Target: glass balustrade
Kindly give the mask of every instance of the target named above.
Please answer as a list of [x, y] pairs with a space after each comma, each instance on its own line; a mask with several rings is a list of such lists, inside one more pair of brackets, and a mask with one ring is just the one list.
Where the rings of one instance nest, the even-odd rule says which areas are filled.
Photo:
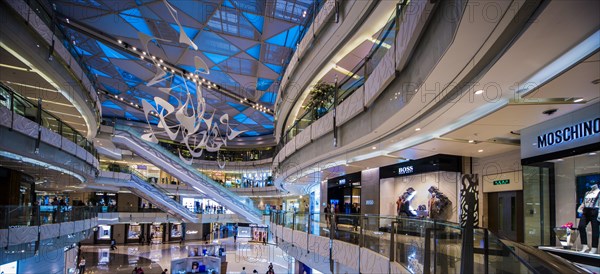
[[37, 102], [30, 101], [2, 83], [0, 83], [0, 95], [2, 96], [0, 100], [0, 105], [10, 109], [13, 113], [24, 117], [54, 132], [83, 148], [98, 159], [98, 155], [93, 143], [89, 141], [81, 134], [58, 118], [44, 109], [43, 102], [42, 103], [41, 111], [39, 111], [39, 106]]
[[[297, 231], [327, 238], [331, 241], [340, 241], [361, 247], [362, 252], [371, 251], [384, 257], [391, 262], [399, 264], [411, 273], [556, 273], [556, 266], [550, 266], [530, 250], [526, 252], [521, 249], [509, 246], [485, 229], [476, 228], [473, 232], [473, 239], [464, 239], [465, 231], [458, 224], [427, 219], [377, 215], [302, 213], [279, 211], [272, 211], [270, 217], [272, 223]], [[464, 262], [463, 256], [473, 256], [473, 270], [461, 270], [461, 266]], [[472, 249], [466, 253], [464, 249], [468, 244], [472, 244]], [[295, 233], [292, 240], [297, 241], [299, 236]], [[335, 249], [335, 245], [330, 243], [330, 248]]]
[[[403, 7], [405, 7], [407, 1], [400, 1], [398, 7], [390, 17], [385, 25], [373, 40], [374, 44], [366, 55], [360, 61], [346, 76], [336, 83], [334, 99], [329, 102], [326, 102], [324, 110], [320, 109], [317, 111], [311, 108], [305, 108], [303, 113], [294, 122], [282, 135], [280, 144], [284, 145], [310, 125], [324, 115], [329, 112], [336, 106], [340, 104], [357, 90], [364, 85], [366, 81], [388, 51], [393, 49], [398, 31], [398, 26], [403, 23], [399, 19], [404, 11]], [[283, 146], [281, 145], [276, 148], [279, 152]], [[321, 113], [318, 115], [314, 114]]]
[[70, 222], [95, 218], [100, 211], [101, 213], [101, 207], [79, 206], [73, 206], [67, 205], [65, 206], [51, 205], [45, 206], [0, 206], [0, 229], [23, 226], [35, 226], [58, 223]]

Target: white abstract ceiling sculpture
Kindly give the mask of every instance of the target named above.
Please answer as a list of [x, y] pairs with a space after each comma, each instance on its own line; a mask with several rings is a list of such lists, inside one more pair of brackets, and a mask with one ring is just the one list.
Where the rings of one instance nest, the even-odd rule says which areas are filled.
[[[214, 122], [215, 111], [211, 114], [206, 114], [206, 102], [202, 94], [202, 85], [197, 84], [195, 93], [196, 97], [195, 103], [188, 87], [188, 81], [197, 73], [209, 74], [208, 67], [201, 58], [195, 55], [194, 60], [196, 70], [190, 75], [182, 75], [183, 83], [186, 93], [185, 103], [178, 100], [178, 107], [159, 97], [154, 97], [154, 105], [144, 100], [142, 104], [145, 117], [151, 132], [141, 135], [143, 139], [150, 142], [157, 143], [156, 133], [165, 133], [173, 141], [178, 141], [178, 136], [183, 137], [180, 141], [189, 151], [191, 158], [185, 158], [179, 149], [179, 158], [187, 164], [192, 164], [194, 158], [200, 157], [204, 150], [211, 152], [217, 152], [217, 162], [222, 169], [226, 163], [220, 158], [220, 150], [222, 146], [227, 146], [227, 141], [235, 138], [243, 132], [235, 130], [229, 125], [229, 114], [223, 114], [218, 120]], [[162, 60], [151, 59], [156, 68], [156, 75], [145, 85], [152, 86], [167, 80], [176, 73], [172, 70], [170, 74], [161, 67]], [[150, 53], [148, 43], [153, 40], [163, 40], [138, 32], [138, 37], [146, 52]], [[185, 43], [197, 50], [196, 44], [188, 37], [184, 30], [180, 31], [179, 43]], [[177, 16], [177, 11], [165, 0], [163, 1], [177, 25], [182, 28]], [[154, 132], [150, 120], [155, 117], [159, 118], [158, 128], [163, 129], [159, 132]], [[171, 88], [157, 88], [162, 91], [168, 93]], [[221, 132], [220, 125], [224, 126], [226, 132]]]

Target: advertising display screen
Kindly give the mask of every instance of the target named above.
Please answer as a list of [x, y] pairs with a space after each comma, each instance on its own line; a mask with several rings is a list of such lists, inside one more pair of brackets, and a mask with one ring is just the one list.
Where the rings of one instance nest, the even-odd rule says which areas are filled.
[[97, 240], [110, 240], [111, 238], [111, 226], [103, 225], [99, 225], [98, 228]]

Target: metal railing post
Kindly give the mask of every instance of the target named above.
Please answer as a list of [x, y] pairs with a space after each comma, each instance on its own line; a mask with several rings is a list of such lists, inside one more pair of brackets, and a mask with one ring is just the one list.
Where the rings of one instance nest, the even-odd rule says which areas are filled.
[[308, 225], [306, 233], [307, 234], [306, 239], [306, 245], [307, 253], [310, 253], [309, 244], [309, 236], [311, 232], [312, 222], [312, 216], [309, 212], [308, 214], [308, 218], [307, 223]]
[[487, 274], [489, 273], [489, 231], [486, 229], [484, 229], [484, 273]]
[[398, 225], [398, 221], [396, 220], [397, 221], [392, 221], [391, 225], [390, 242], [389, 260], [388, 273], [391, 273], [391, 264], [395, 259], [395, 234], [396, 226]]
[[330, 237], [329, 254], [329, 258], [330, 270], [333, 274], [334, 270], [333, 253], [333, 234], [335, 230], [336, 226], [335, 221], [335, 214], [330, 214], [330, 231], [329, 235]]
[[296, 212], [293, 212], [292, 224], [291, 241], [291, 246], [294, 247], [294, 233], [296, 222]]

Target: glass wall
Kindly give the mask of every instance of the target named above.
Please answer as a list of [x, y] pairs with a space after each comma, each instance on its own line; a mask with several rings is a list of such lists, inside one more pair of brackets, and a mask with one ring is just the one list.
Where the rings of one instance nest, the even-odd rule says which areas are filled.
[[[540, 163], [536, 163], [523, 166], [524, 198], [525, 243], [533, 246], [546, 245], [556, 245], [554, 229], [571, 223], [576, 230], [582, 214], [577, 212], [583, 201], [585, 196], [595, 184], [597, 187], [600, 182], [600, 151], [595, 151], [573, 156], [555, 159]], [[591, 228], [589, 224], [586, 231], [588, 235], [588, 245], [591, 245]], [[582, 245], [579, 236], [573, 247], [579, 249]]]

